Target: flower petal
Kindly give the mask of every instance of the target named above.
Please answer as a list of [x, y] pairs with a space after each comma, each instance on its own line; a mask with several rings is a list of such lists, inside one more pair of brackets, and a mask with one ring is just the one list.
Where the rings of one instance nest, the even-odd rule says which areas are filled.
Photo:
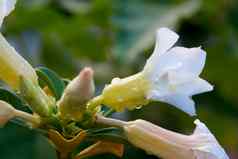
[[[167, 53], [163, 54], [156, 59], [152, 59], [148, 61], [144, 69], [145, 72], [150, 80], [154, 80], [158, 78], [167, 72], [171, 71], [175, 71], [179, 74], [187, 74], [192, 75], [196, 77], [197, 76], [201, 73], [203, 68], [205, 64], [206, 54], [206, 52], [199, 48], [189, 48], [179, 47], [175, 47], [170, 50]], [[157, 60], [153, 62], [151, 62], [153, 60]]]
[[16, 90], [19, 90], [20, 84], [20, 76], [24, 76], [26, 79], [31, 80], [34, 84], [38, 84], [38, 78], [34, 69], [15, 49], [11, 46], [3, 36], [0, 32], [0, 61], [1, 65], [0, 70], [0, 79], [7, 83], [12, 88]]
[[175, 92], [185, 94], [188, 96], [193, 96], [193, 95], [202, 93], [211, 91], [213, 90], [213, 86], [205, 80], [202, 79], [198, 77], [195, 77], [191, 74], [181, 74], [174, 71], [170, 71], [172, 72], [169, 72], [169, 85], [174, 86], [175, 88]]
[[11, 11], [14, 10], [16, 2], [16, 0], [1, 0], [0, 3], [0, 26], [1, 26], [5, 17], [10, 14]]
[[[219, 144], [215, 137], [214, 136], [206, 126], [205, 124], [201, 122], [197, 119], [194, 123], [196, 124], [196, 128], [194, 131], [193, 136], [197, 136], [198, 139], [200, 137], [198, 136], [203, 136], [202, 138], [204, 143], [201, 143], [195, 146], [192, 150], [194, 151], [194, 155], [195, 155], [197, 159], [229, 159], [229, 158], [224, 150]], [[205, 140], [203, 139], [208, 138]], [[201, 139], [200, 142], [202, 141]]]
[[194, 123], [196, 126], [196, 127], [193, 134], [198, 134], [205, 133], [210, 134], [211, 133], [209, 129], [208, 129], [204, 123], [200, 122], [199, 118], [198, 120], [197, 118], [194, 122]]
[[206, 52], [199, 47], [195, 48], [173, 47], [167, 54], [170, 54], [170, 57], [167, 59], [173, 61], [179, 61], [181, 64], [181, 66], [179, 71], [182, 73], [183, 72], [191, 73], [197, 75], [199, 75], [202, 71], [204, 67], [206, 58]]
[[183, 94], [174, 94], [162, 95], [154, 90], [155, 91], [151, 91], [149, 96], [147, 97], [152, 100], [164, 102], [170, 104], [187, 113], [192, 116], [196, 115], [195, 104], [193, 100], [190, 97]]
[[177, 41], [179, 37], [179, 35], [171, 30], [167, 28], [159, 28], [161, 29], [157, 30], [156, 37], [156, 45], [154, 51], [155, 54], [160, 54], [160, 55], [164, 53], [170, 49]]
[[148, 60], [147, 61], [144, 69], [147, 70], [153, 69], [154, 71], [154, 68], [157, 64], [160, 61], [158, 61], [161, 55], [165, 53], [168, 50], [175, 44], [179, 37], [176, 33], [171, 30], [167, 28], [159, 28], [161, 29], [157, 30], [156, 39], [156, 43], [155, 48], [152, 54]]

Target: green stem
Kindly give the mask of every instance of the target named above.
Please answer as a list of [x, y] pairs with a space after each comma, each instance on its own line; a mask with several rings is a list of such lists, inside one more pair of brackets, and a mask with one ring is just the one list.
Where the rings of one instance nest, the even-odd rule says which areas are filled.
[[117, 127], [122, 128], [126, 125], [127, 125], [127, 122], [125, 121], [120, 120], [116, 119], [109, 118], [101, 116], [102, 115], [97, 115], [96, 118], [96, 123], [106, 125], [113, 126]]
[[41, 124], [39, 123], [41, 122], [39, 117], [31, 115], [31, 114], [21, 111], [17, 110], [15, 110], [15, 116], [20, 118], [37, 126], [37, 125]]
[[103, 113], [103, 116], [107, 117], [113, 114], [115, 111], [114, 109], [110, 108], [109, 110]]

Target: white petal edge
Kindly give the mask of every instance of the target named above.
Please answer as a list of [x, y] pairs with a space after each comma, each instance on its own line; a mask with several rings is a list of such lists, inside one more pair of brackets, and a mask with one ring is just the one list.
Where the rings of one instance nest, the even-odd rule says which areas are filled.
[[166, 53], [168, 57], [166, 58], [167, 60], [164, 59], [165, 67], [168, 60], [170, 64], [175, 63], [181, 63], [181, 66], [179, 72], [184, 73], [191, 73], [197, 75], [201, 74], [202, 71], [205, 65], [206, 57], [206, 52], [199, 47], [192, 48], [178, 47], [174, 47]]
[[[203, 79], [198, 77], [194, 78], [195, 77], [184, 74], [178, 74], [175, 72], [169, 74], [169, 84], [174, 85], [176, 88], [176, 93], [186, 94], [188, 96], [192, 96], [198, 94], [204, 93], [207, 92], [212, 91], [214, 87], [208, 82], [207, 81]], [[193, 78], [195, 79], [192, 79]]]
[[148, 60], [144, 69], [144, 71], [147, 75], [149, 79], [154, 79], [159, 77], [163, 74], [172, 70], [176, 71], [177, 74], [187, 74], [195, 76], [193, 77], [199, 76], [203, 69], [205, 64], [206, 56], [206, 52], [199, 47], [195, 48], [174, 47], [170, 50], [164, 54], [160, 55], [161, 56], [156, 57], [156, 54], [152, 55], [152, 57]]
[[194, 154], [195, 155], [197, 159], [229, 159], [229, 158], [224, 149], [220, 146], [218, 142], [214, 136], [210, 131], [205, 124], [201, 122], [197, 119], [194, 122], [196, 126], [195, 130], [193, 135], [200, 135], [204, 134], [209, 138], [209, 142], [204, 144], [203, 146], [198, 145], [198, 146], [193, 148]]
[[154, 66], [155, 66], [158, 61], [159, 56], [163, 54], [171, 48], [177, 41], [179, 37], [179, 35], [171, 30], [167, 28], [161, 28], [157, 30], [156, 37], [156, 42], [154, 50], [152, 54], [149, 59], [148, 59], [144, 68], [145, 69], [149, 69]]
[[177, 41], [179, 39], [179, 35], [173, 31], [167, 28], [161, 28], [157, 30], [156, 37], [156, 43], [155, 47], [154, 52], [161, 55], [162, 54], [169, 50]]

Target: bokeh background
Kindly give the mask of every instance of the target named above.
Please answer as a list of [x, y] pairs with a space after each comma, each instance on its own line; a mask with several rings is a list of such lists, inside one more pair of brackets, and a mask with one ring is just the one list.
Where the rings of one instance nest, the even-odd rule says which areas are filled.
[[[231, 159], [238, 159], [238, 59], [238, 0], [232, 0], [109, 0], [19, 0], [15, 10], [11, 15], [7, 17], [1, 30], [11, 44], [34, 66], [47, 66], [63, 77], [72, 78], [85, 66], [91, 66], [95, 71], [95, 79], [98, 93], [114, 77], [123, 77], [140, 71], [143, 67], [146, 60], [153, 50], [156, 29], [160, 27], [168, 27], [179, 33], [180, 39], [177, 45], [188, 47], [195, 47], [200, 46], [207, 51], [207, 60], [202, 76], [216, 86], [214, 91], [193, 97], [197, 104], [197, 110], [200, 120], [204, 121], [229, 154]], [[6, 127], [0, 130], [0, 159], [55, 159], [54, 151], [45, 138], [30, 130], [9, 123]], [[193, 118], [173, 107], [162, 103], [157, 102], [136, 110], [113, 115], [126, 120], [141, 118], [148, 120], [168, 129], [187, 134], [191, 134], [194, 128]], [[127, 145], [124, 158], [151, 159], [156, 157], [146, 155], [143, 151]], [[106, 155], [100, 158], [116, 158]]]

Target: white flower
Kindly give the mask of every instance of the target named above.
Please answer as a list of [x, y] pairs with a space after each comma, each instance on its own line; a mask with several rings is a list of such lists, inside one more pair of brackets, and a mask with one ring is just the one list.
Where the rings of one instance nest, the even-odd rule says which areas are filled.
[[16, 2], [16, 0], [0, 0], [0, 26], [1, 26], [5, 17], [9, 15], [12, 10], [14, 10]]
[[0, 70], [0, 79], [7, 83], [10, 87], [16, 90], [19, 90], [20, 86], [20, 78], [21, 76], [31, 81], [32, 83], [37, 85], [38, 83], [38, 78], [33, 67], [19, 54], [16, 51], [7, 41], [2, 35], [0, 32], [0, 61], [1, 65]]
[[191, 97], [193, 95], [213, 90], [213, 87], [206, 81], [200, 78], [199, 76], [205, 64], [206, 52], [199, 47], [197, 48], [172, 47], [178, 39], [179, 37], [176, 33], [166, 28], [162, 28], [157, 31], [156, 41], [156, 45], [153, 53], [147, 62], [142, 72], [136, 74], [122, 79], [116, 78], [112, 80], [111, 84], [106, 86], [102, 94], [102, 100], [103, 104], [113, 107], [115, 110], [120, 111], [125, 108], [132, 109], [136, 107], [148, 104], [148, 102], [152, 100], [164, 102], [171, 104], [191, 115], [195, 115], [195, 104]]
[[[19, 91], [20, 81], [20, 76], [24, 76], [26, 79], [31, 80], [34, 84], [38, 84], [37, 76], [34, 70], [30, 64], [22, 57], [16, 52], [16, 51], [7, 41], [2, 35], [0, 32], [0, 61], [1, 65], [0, 70], [0, 79], [1, 79], [14, 89]], [[0, 27], [2, 23], [4, 18], [13, 10], [15, 6], [16, 0], [0, 0]]]
[[204, 124], [198, 120], [195, 121], [196, 127], [195, 132], [191, 135], [185, 135], [173, 132], [165, 129], [143, 120], [137, 120], [127, 123], [124, 127], [125, 133], [129, 141], [134, 145], [144, 150], [148, 153], [160, 157], [167, 159], [229, 159], [223, 148], [221, 147], [215, 138]]
[[195, 115], [195, 106], [194, 102], [191, 98], [191, 96], [197, 94], [213, 90], [213, 86], [212, 86], [206, 81], [200, 78], [199, 76], [205, 64], [206, 52], [199, 47], [197, 48], [171, 47], [175, 44], [179, 37], [176, 33], [166, 28], [162, 28], [157, 31], [156, 41], [156, 45], [153, 53], [149, 59], [148, 59], [143, 71], [146, 77], [150, 81], [151, 87], [147, 94], [147, 99], [165, 102], [173, 105], [191, 115]]

